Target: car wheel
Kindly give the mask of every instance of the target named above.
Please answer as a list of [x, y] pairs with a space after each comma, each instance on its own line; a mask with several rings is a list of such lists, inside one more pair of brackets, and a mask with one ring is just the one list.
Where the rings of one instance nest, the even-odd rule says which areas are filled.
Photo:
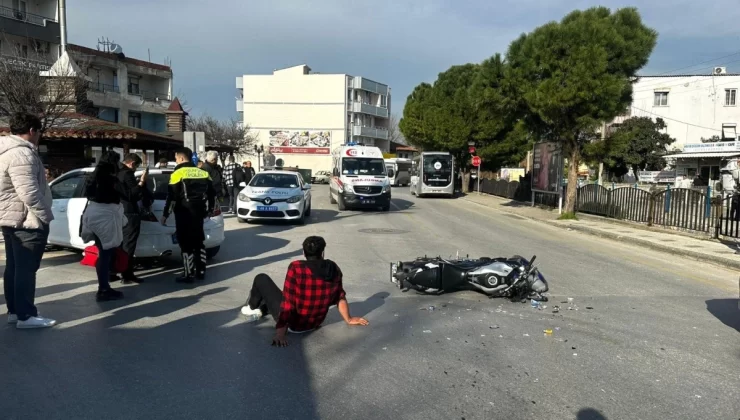
[[242, 218], [237, 218], [239, 224], [240, 223], [247, 223], [247, 220]]
[[331, 193], [331, 191], [330, 189], [329, 196], [330, 200], [330, 204], [337, 204], [337, 202], [334, 198]]
[[217, 255], [220, 250], [220, 246], [217, 246], [213, 248], [206, 249], [206, 259], [208, 260], [212, 259]]
[[310, 216], [311, 214], [311, 206], [309, 202], [309, 205], [305, 213], [305, 216]]
[[341, 211], [345, 211], [346, 209], [346, 205], [342, 196], [340, 195], [338, 195], [338, 210]]
[[382, 211], [384, 212], [388, 212], [390, 209], [390, 205], [382, 207]]

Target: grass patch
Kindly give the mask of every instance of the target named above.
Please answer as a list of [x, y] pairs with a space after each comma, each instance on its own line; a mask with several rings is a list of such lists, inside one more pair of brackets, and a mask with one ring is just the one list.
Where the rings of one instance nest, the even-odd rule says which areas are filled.
[[577, 216], [575, 212], [564, 212], [566, 213], [562, 213], [559, 217], [558, 220], [578, 220]]

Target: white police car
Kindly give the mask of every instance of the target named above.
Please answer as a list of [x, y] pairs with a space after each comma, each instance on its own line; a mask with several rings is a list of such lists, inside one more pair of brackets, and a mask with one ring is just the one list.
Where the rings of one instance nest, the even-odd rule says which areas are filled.
[[303, 178], [300, 173], [292, 171], [285, 171], [271, 170], [256, 174], [247, 185], [242, 183], [243, 188], [237, 197], [237, 216], [240, 223], [256, 220], [289, 220], [303, 224], [311, 211], [311, 185], [304, 182]]

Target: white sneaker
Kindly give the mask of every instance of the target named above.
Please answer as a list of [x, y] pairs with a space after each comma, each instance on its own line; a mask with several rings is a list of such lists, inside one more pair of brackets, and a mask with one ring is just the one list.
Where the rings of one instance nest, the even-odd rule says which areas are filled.
[[41, 317], [37, 316], [38, 317], [30, 317], [25, 321], [17, 320], [16, 328], [20, 329], [24, 329], [47, 328], [56, 325], [56, 320]]
[[16, 314], [8, 314], [8, 318], [7, 323], [10, 324], [15, 324], [18, 322], [18, 318]]
[[263, 316], [262, 310], [258, 308], [256, 309], [252, 309], [248, 306], [250, 305], [246, 305], [241, 308], [241, 313], [247, 317], [248, 321], [248, 322], [255, 321], [259, 319]]

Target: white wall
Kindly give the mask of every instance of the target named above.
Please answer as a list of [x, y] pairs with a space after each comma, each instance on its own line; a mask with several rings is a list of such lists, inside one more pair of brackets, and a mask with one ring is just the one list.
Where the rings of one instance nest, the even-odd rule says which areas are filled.
[[[331, 150], [345, 142], [347, 124], [345, 75], [323, 74], [304, 74], [301, 66], [275, 72], [273, 75], [245, 75], [242, 80], [243, 92], [243, 107], [244, 123], [250, 127], [251, 133], [267, 151], [269, 147], [270, 130], [308, 131], [327, 131], [331, 133]], [[282, 158], [287, 166], [295, 166], [314, 170], [331, 170], [331, 154], [322, 155], [290, 153], [291, 154], [275, 154], [276, 158]], [[257, 167], [256, 157], [250, 157], [254, 167]]]
[[[722, 137], [723, 124], [731, 123], [740, 125], [740, 96], [736, 96], [734, 105], [725, 105], [725, 89], [737, 89], [740, 95], [740, 76], [732, 75], [722, 75], [714, 76], [649, 77], [642, 78], [633, 86], [633, 102], [630, 112], [630, 116], [649, 117], [654, 118], [663, 117], [667, 127], [667, 133], [677, 141], [673, 145], [681, 149], [685, 143], [700, 143], [702, 137], [707, 138], [717, 135]], [[668, 92], [668, 102], [666, 106], [654, 105], [655, 92]]]

